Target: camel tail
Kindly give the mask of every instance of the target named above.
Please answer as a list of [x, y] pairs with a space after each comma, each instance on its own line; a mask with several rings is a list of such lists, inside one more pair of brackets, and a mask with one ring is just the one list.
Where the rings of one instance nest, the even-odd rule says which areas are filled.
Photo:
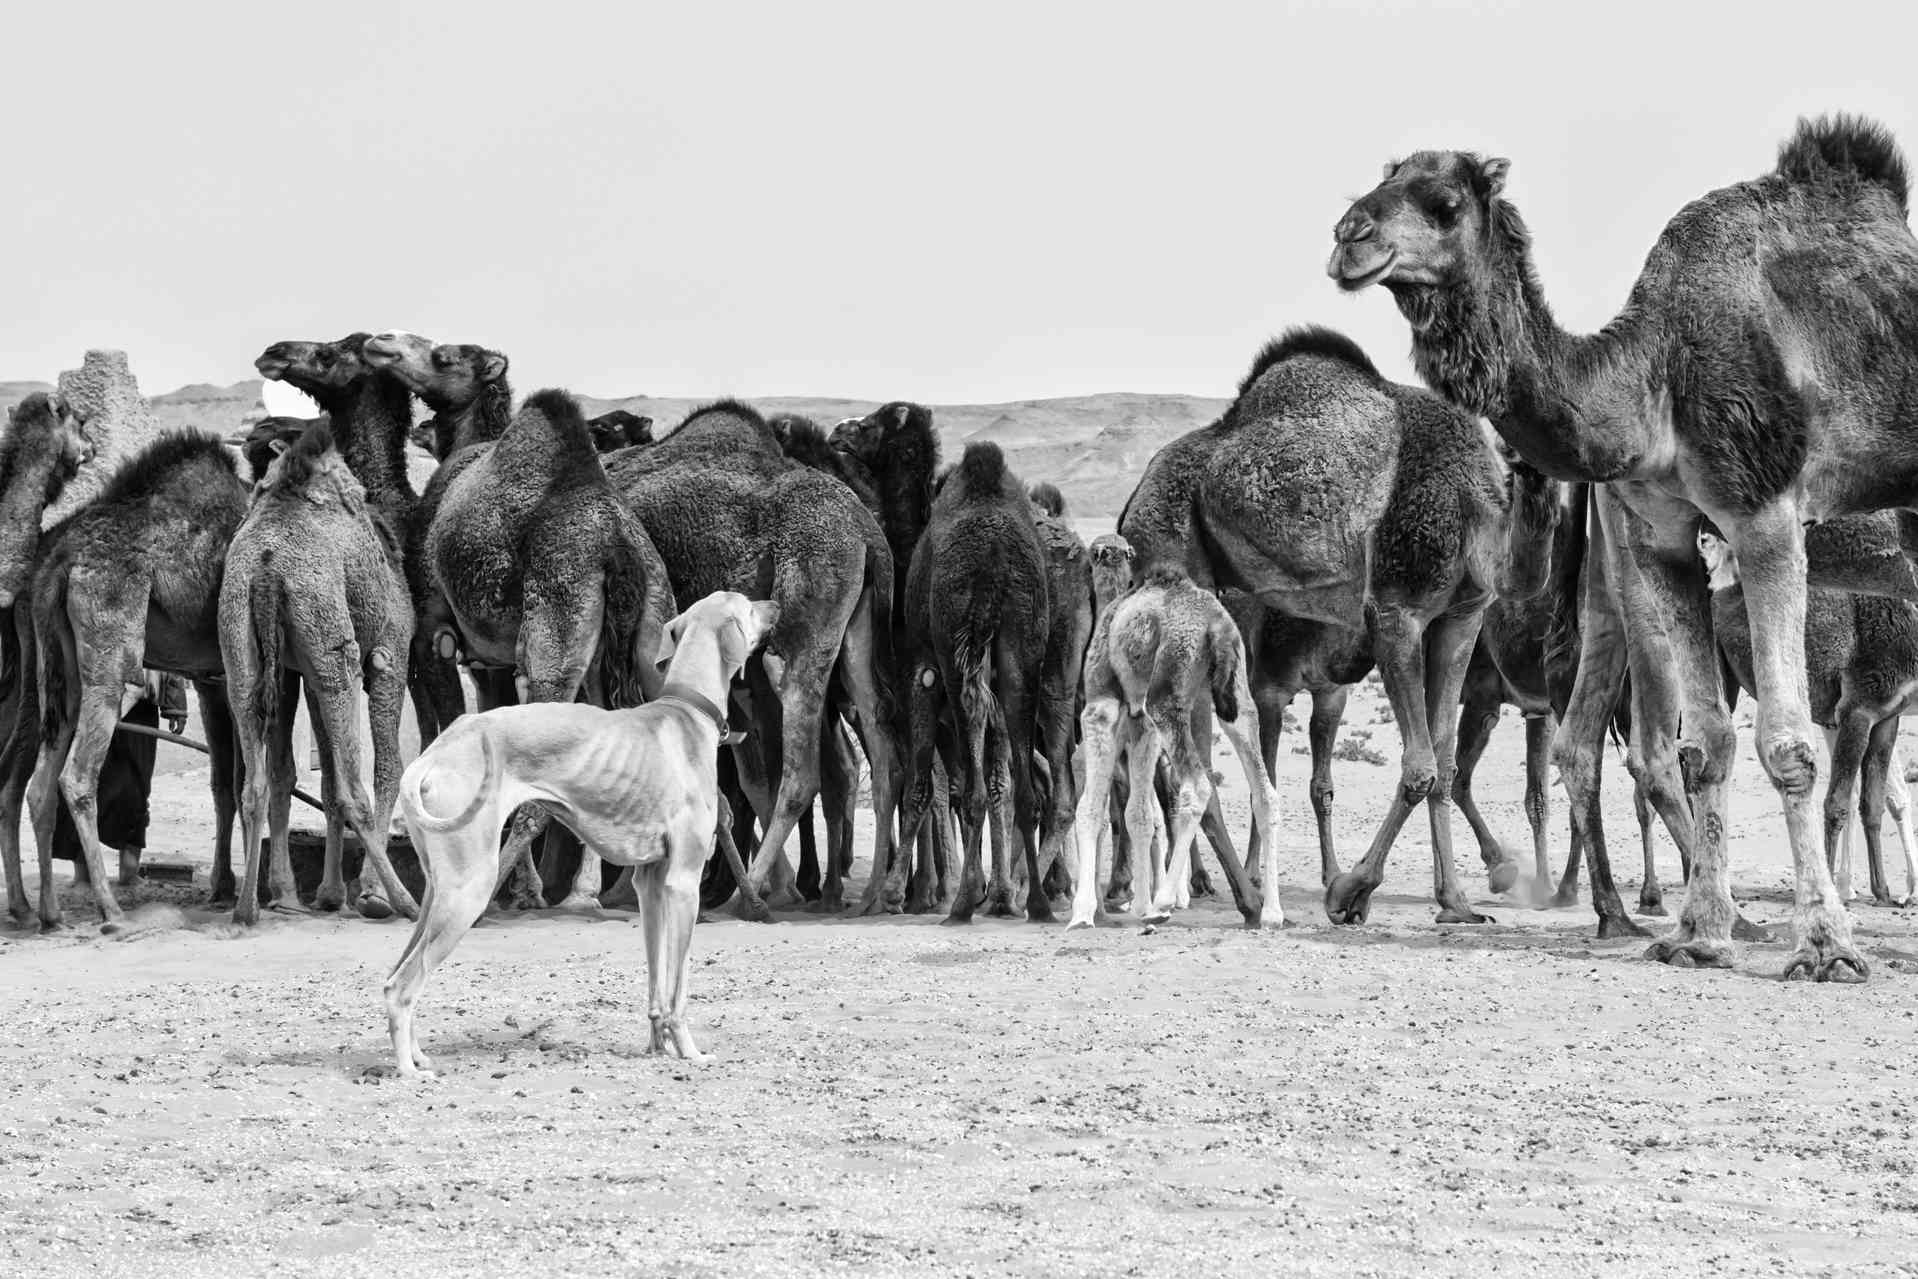
[[894, 669], [895, 651], [893, 628], [894, 576], [897, 571], [888, 548], [879, 544], [867, 550], [866, 583], [870, 598], [869, 612], [872, 618], [874, 661], [873, 679], [879, 700], [879, 713], [883, 723], [892, 725], [901, 708], [891, 675]]
[[1808, 184], [1844, 176], [1885, 188], [1896, 199], [1902, 216], [1909, 213], [1909, 170], [1892, 132], [1878, 123], [1845, 113], [1801, 120], [1796, 131], [1780, 148], [1777, 173], [1789, 181]]
[[251, 584], [248, 604], [255, 655], [258, 665], [258, 679], [250, 700], [249, 710], [258, 728], [270, 741], [281, 710], [279, 703], [280, 668], [284, 642], [284, 591], [277, 574], [269, 571], [257, 574]]
[[1209, 683], [1214, 710], [1218, 718], [1227, 723], [1237, 722], [1240, 710], [1236, 693], [1241, 667], [1241, 650], [1235, 626], [1228, 617], [1216, 622], [1207, 630], [1206, 656], [1209, 666]]
[[408, 821], [417, 824], [422, 831], [444, 834], [465, 826], [475, 819], [498, 785], [496, 761], [486, 725], [475, 718], [472, 722], [472, 732], [478, 739], [480, 755], [480, 773], [467, 804], [454, 816], [443, 818], [434, 816], [426, 810], [420, 790], [421, 782], [434, 751], [444, 751], [448, 735], [444, 735], [403, 774], [401, 786], [401, 802]]
[[1563, 719], [1575, 677], [1579, 646], [1580, 600], [1585, 562], [1592, 546], [1590, 524], [1595, 515], [1591, 507], [1591, 484], [1581, 482], [1571, 485], [1569, 518], [1563, 521], [1549, 572], [1552, 592], [1552, 614], [1546, 637], [1545, 662], [1549, 700], [1556, 715]]
[[623, 709], [639, 705], [644, 699], [644, 687], [641, 676], [640, 631], [646, 604], [644, 569], [640, 558], [623, 538], [614, 537], [609, 545], [603, 585], [602, 625], [598, 653], [607, 709]]

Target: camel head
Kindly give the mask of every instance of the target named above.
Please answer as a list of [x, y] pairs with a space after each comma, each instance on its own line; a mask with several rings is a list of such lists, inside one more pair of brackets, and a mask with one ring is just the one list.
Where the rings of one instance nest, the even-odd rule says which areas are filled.
[[653, 444], [654, 440], [652, 432], [653, 420], [650, 416], [638, 415], [625, 410], [614, 410], [588, 421], [596, 450], [602, 454], [628, 447]]
[[436, 344], [412, 334], [392, 331], [370, 338], [367, 345], [368, 360], [388, 371], [437, 412], [456, 412], [477, 401], [489, 385], [505, 377], [509, 361], [504, 354], [473, 344]]
[[277, 457], [301, 437], [311, 421], [328, 420], [324, 414], [318, 419], [283, 416], [271, 416], [258, 420], [247, 430], [227, 438], [226, 443], [239, 449], [246, 460], [256, 484], [264, 481], [269, 467]]
[[1136, 551], [1125, 538], [1115, 533], [1100, 535], [1093, 540], [1089, 548], [1096, 611], [1100, 611], [1132, 587]]
[[1421, 151], [1404, 160], [1388, 163], [1381, 184], [1352, 204], [1334, 228], [1335, 244], [1326, 271], [1344, 291], [1356, 291], [1374, 283], [1392, 288], [1447, 287], [1470, 281], [1487, 250], [1496, 203], [1509, 167], [1509, 160], [1484, 158], [1472, 153]]
[[1557, 540], [1557, 530], [1563, 515], [1561, 508], [1561, 484], [1524, 463], [1501, 444], [1498, 450], [1504, 463], [1507, 502], [1503, 560], [1496, 575], [1495, 589], [1500, 597], [1512, 602], [1535, 598], [1549, 584], [1553, 553]]
[[37, 547], [43, 513], [82, 466], [93, 457], [93, 448], [70, 402], [59, 393], [37, 392], [29, 395], [10, 411], [6, 435], [0, 443], [0, 608], [9, 607], [26, 584]]
[[256, 370], [267, 380], [284, 382], [318, 399], [337, 396], [349, 390], [372, 371], [365, 357], [364, 348], [369, 339], [363, 332], [332, 342], [293, 340], [278, 342], [268, 347], [254, 362]]
[[886, 464], [888, 456], [916, 434], [929, 434], [931, 430], [931, 413], [922, 406], [902, 401], [888, 403], [862, 417], [842, 419], [833, 429], [829, 438], [833, 448], [853, 455], [875, 472], [890, 469]]

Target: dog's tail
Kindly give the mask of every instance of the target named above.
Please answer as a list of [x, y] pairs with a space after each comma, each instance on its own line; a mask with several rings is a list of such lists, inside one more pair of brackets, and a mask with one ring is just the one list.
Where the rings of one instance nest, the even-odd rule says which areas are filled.
[[434, 750], [443, 750], [449, 735], [443, 735], [427, 753], [419, 757], [403, 776], [401, 801], [409, 822], [416, 823], [422, 830], [434, 833], [446, 833], [466, 825], [473, 820], [497, 785], [495, 758], [489, 735], [482, 726], [476, 725], [472, 734], [478, 738], [480, 754], [480, 772], [469, 801], [458, 814], [445, 818], [434, 816], [426, 810], [420, 790], [421, 781]]

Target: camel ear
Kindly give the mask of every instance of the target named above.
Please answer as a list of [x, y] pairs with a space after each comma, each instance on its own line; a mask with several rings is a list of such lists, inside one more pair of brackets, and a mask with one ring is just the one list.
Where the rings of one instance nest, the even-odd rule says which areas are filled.
[[289, 446], [289, 442], [283, 438], [275, 437], [268, 442], [268, 446], [271, 452], [276, 456], [284, 453]]
[[498, 381], [506, 375], [509, 363], [507, 356], [500, 352], [486, 351], [482, 361], [481, 377], [483, 381], [490, 382]]
[[910, 423], [910, 407], [905, 404], [899, 404], [894, 407], [893, 416], [895, 428], [904, 429]]
[[1384, 163], [1382, 177], [1387, 180], [1392, 179], [1401, 161], [1394, 159], [1389, 159]]
[[1509, 159], [1501, 158], [1492, 158], [1481, 162], [1480, 174], [1487, 186], [1489, 196], [1496, 197], [1502, 193], [1510, 165]]

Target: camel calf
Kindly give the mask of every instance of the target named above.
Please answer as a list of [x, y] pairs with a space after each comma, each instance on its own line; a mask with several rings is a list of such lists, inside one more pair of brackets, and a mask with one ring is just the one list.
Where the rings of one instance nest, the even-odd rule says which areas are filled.
[[[1130, 775], [1128, 817], [1135, 892], [1151, 895], [1152, 905], [1140, 915], [1147, 924], [1162, 921], [1183, 902], [1194, 837], [1213, 794], [1214, 778], [1208, 765], [1214, 721], [1223, 728], [1238, 756], [1250, 787], [1254, 821], [1261, 840], [1261, 885], [1270, 902], [1247, 882], [1244, 868], [1227, 844], [1216, 851], [1249, 927], [1282, 927], [1284, 920], [1277, 892], [1276, 794], [1258, 749], [1258, 713], [1247, 680], [1245, 651], [1238, 629], [1221, 603], [1177, 570], [1157, 568], [1101, 615], [1088, 651], [1085, 670], [1086, 703], [1081, 720], [1086, 779], [1074, 824], [1078, 856], [1071, 927], [1093, 926], [1101, 908], [1097, 874], [1097, 848], [1115, 763], [1123, 747]], [[1163, 754], [1173, 789], [1169, 868], [1150, 855], [1160, 819], [1152, 780]]]

